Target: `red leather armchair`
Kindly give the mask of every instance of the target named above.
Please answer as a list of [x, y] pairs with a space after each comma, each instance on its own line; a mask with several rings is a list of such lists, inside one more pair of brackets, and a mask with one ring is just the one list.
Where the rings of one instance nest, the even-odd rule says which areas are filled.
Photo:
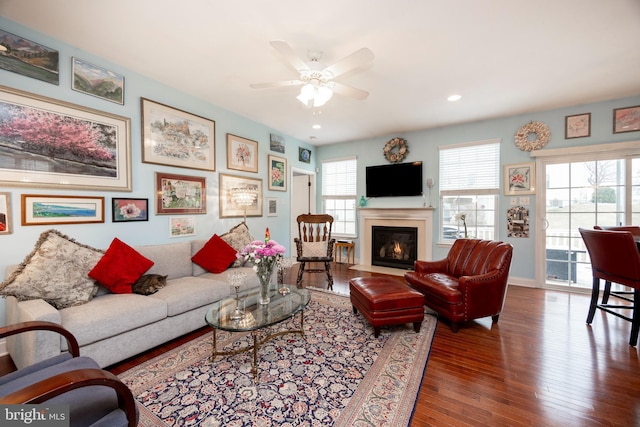
[[404, 277], [410, 285], [424, 294], [426, 305], [451, 322], [452, 332], [457, 332], [459, 323], [492, 315], [493, 323], [497, 322], [506, 296], [507, 284], [513, 249], [510, 244], [498, 241], [471, 239], [458, 239], [454, 243], [446, 258], [438, 261], [415, 261], [413, 271], [405, 273]]

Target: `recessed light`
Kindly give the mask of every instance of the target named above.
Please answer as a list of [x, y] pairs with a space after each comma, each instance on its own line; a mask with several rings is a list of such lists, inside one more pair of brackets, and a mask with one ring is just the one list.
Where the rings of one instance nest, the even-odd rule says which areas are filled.
[[461, 99], [461, 95], [455, 94], [448, 96], [447, 100], [453, 102], [453, 101], [457, 101]]
[[321, 129], [321, 125], [319, 124], [315, 124], [311, 127], [314, 129]]

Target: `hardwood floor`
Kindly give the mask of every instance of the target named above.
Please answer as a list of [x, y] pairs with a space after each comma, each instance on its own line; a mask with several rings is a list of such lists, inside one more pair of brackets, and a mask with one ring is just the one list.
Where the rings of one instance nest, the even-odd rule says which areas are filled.
[[[637, 349], [629, 346], [630, 322], [598, 311], [591, 327], [584, 324], [590, 296], [511, 286], [508, 291], [505, 307], [497, 324], [492, 324], [490, 318], [470, 322], [454, 334], [443, 320], [439, 322], [411, 425], [419, 426], [640, 426], [640, 359]], [[201, 334], [209, 333], [207, 327], [132, 359], [113, 366], [108, 369], [117, 374]], [[334, 291], [348, 293], [348, 278], [376, 274], [351, 270], [344, 264], [337, 264], [335, 270]], [[305, 277], [309, 284], [320, 287], [326, 282], [321, 273]], [[290, 283], [295, 276], [295, 268], [288, 273]]]

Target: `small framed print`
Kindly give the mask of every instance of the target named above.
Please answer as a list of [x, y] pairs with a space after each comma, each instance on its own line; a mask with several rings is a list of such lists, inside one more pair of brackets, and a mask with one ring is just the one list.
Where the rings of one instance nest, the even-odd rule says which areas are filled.
[[170, 228], [170, 237], [179, 237], [192, 236], [196, 234], [195, 217], [191, 216], [180, 216], [169, 218]]
[[268, 156], [269, 168], [269, 179], [268, 186], [269, 190], [283, 191], [287, 191], [286, 173], [287, 175], [287, 159], [271, 155]]
[[299, 147], [299, 161], [306, 163], [310, 163], [311, 159], [311, 150], [305, 148]]
[[284, 154], [285, 152], [285, 146], [284, 139], [282, 136], [275, 134], [270, 134], [270, 150], [273, 151]]
[[267, 198], [267, 216], [272, 216], [274, 217], [278, 215], [278, 207], [277, 198]]
[[258, 149], [258, 142], [231, 134], [227, 134], [227, 168], [229, 169], [258, 173], [258, 161], [257, 157]]
[[513, 164], [504, 166], [504, 189], [505, 195], [531, 194], [535, 194], [535, 162], [525, 162], [527, 163]]
[[68, 196], [55, 196], [43, 195], [21, 194], [22, 220], [22, 226], [41, 225], [64, 224], [104, 223], [104, 197]]
[[120, 198], [112, 198], [112, 222], [123, 222], [144, 221], [148, 221], [148, 199]]
[[590, 137], [590, 125], [591, 113], [584, 113], [565, 117], [565, 139], [579, 138], [584, 137]]
[[72, 89], [77, 91], [119, 104], [124, 105], [124, 76], [77, 58], [72, 57], [72, 72], [73, 76]]
[[11, 207], [10, 202], [11, 194], [8, 192], [0, 192], [0, 235], [12, 233], [12, 226]]
[[157, 172], [155, 175], [156, 181], [156, 214], [206, 214], [206, 179], [202, 177], [169, 174]]
[[620, 133], [638, 131], [640, 130], [640, 106], [635, 106], [633, 107], [629, 107], [614, 109], [613, 112], [613, 133]]

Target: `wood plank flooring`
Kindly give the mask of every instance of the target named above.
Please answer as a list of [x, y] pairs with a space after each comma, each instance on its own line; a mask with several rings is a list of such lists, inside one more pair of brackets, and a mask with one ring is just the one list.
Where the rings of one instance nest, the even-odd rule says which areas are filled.
[[[637, 349], [629, 346], [630, 322], [598, 311], [591, 327], [584, 324], [590, 299], [586, 295], [511, 286], [508, 291], [505, 307], [498, 324], [492, 325], [490, 318], [477, 320], [461, 327], [457, 334], [452, 333], [447, 323], [439, 321], [412, 421], [412, 426], [640, 426], [640, 358]], [[209, 333], [207, 327], [139, 356], [113, 366], [108, 369], [117, 374], [201, 334]], [[346, 264], [336, 264], [334, 291], [348, 293], [348, 278], [377, 274], [350, 270]], [[305, 276], [306, 283], [319, 288], [327, 285], [323, 274]], [[294, 267], [288, 274], [291, 283], [296, 272]], [[8, 363], [0, 359], [0, 370]]]

